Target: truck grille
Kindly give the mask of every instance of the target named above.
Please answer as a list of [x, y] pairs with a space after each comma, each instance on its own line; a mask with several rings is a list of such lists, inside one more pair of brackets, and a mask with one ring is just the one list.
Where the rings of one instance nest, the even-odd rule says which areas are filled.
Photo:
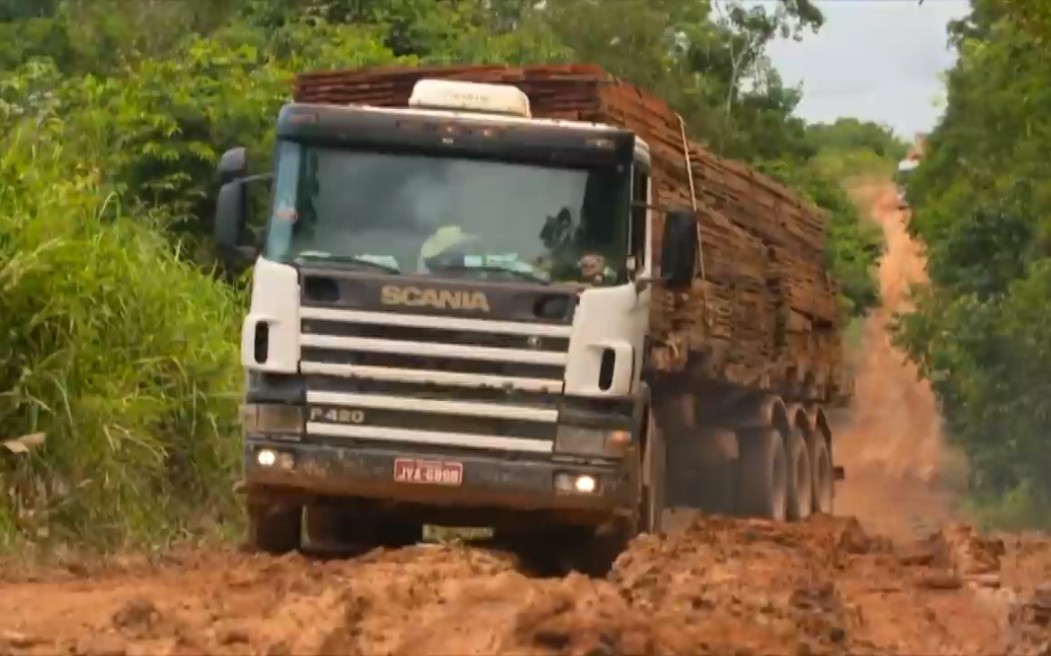
[[445, 447], [502, 449], [510, 452], [551, 453], [569, 345], [571, 326], [303, 307], [300, 313], [301, 371], [306, 379], [309, 411], [308, 438], [322, 440], [414, 443]]

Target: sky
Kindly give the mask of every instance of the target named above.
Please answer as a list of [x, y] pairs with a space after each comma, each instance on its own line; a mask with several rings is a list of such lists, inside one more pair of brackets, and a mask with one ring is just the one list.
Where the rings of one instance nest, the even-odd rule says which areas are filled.
[[953, 66], [955, 54], [947, 44], [946, 28], [949, 21], [966, 15], [969, 8], [968, 0], [926, 0], [921, 7], [916, 0], [818, 0], [817, 4], [825, 15], [825, 24], [817, 34], [806, 32], [802, 42], [780, 41], [771, 44], [768, 55], [788, 85], [803, 84], [803, 99], [795, 113], [811, 122], [830, 122], [839, 117], [855, 117], [887, 124], [903, 137], [910, 138], [918, 132], [931, 130], [942, 113], [944, 90], [941, 74]]

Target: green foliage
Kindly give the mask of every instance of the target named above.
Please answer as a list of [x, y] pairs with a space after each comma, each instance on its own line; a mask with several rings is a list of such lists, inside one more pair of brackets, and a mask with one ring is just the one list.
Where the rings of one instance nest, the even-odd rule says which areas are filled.
[[916, 212], [911, 228], [928, 245], [931, 286], [921, 293], [918, 313], [902, 318], [897, 337], [932, 380], [954, 440], [965, 450], [971, 462], [971, 486], [977, 511], [991, 522], [1011, 526], [1031, 522], [1049, 525], [1042, 503], [1051, 498], [1051, 481], [1046, 474], [1051, 464], [1046, 446], [1051, 360], [1051, 322], [1046, 301], [1051, 290], [1051, 253], [1048, 238], [1051, 227], [1051, 118], [1045, 109], [1051, 101], [1051, 65], [1033, 31], [1039, 14], [1018, 13], [1024, 2], [995, 3], [976, 1], [971, 16], [953, 27], [961, 59], [949, 75], [949, 103], [943, 120], [929, 138], [930, 154], [916, 171], [910, 187]]
[[823, 152], [868, 152], [883, 160], [896, 162], [904, 158], [909, 145], [895, 135], [891, 129], [885, 126], [852, 118], [842, 118], [831, 124], [816, 124], [808, 126], [807, 135], [817, 148]]
[[44, 528], [63, 538], [88, 538], [106, 545], [131, 535], [163, 539], [192, 524], [206, 508], [217, 517], [228, 516], [232, 507], [229, 483], [238, 450], [235, 420], [240, 376], [236, 341], [239, 306], [237, 291], [221, 285], [179, 258], [146, 216], [131, 217], [100, 181], [98, 162], [65, 150], [66, 127], [53, 117], [42, 125], [23, 120], [7, 130], [0, 162], [0, 330], [4, 336], [0, 361], [0, 434], [7, 438], [42, 431], [47, 443], [29, 456], [0, 459], [0, 477], [6, 488], [0, 502], [0, 543], [11, 541], [14, 528], [40, 539]]

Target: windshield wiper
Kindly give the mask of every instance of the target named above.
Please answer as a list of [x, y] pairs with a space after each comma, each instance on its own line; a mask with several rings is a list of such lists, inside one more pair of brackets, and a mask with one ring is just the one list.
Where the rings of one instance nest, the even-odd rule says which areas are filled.
[[400, 273], [398, 267], [387, 264], [359, 256], [352, 256], [338, 255], [317, 251], [305, 251], [298, 254], [296, 258], [297, 259], [331, 262], [342, 265], [351, 265], [356, 267], [383, 271], [396, 274]]
[[435, 268], [436, 271], [442, 271], [446, 270], [457, 271], [474, 271], [509, 274], [516, 277], [534, 282], [545, 284], [550, 284], [550, 280], [533, 273], [517, 269], [491, 265], [476, 266], [472, 266], [456, 264], [444, 264]]

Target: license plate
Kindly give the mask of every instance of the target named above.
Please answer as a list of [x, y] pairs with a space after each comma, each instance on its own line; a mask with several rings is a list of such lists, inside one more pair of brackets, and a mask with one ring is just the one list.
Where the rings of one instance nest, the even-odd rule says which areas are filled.
[[408, 459], [396, 459], [394, 465], [394, 480], [397, 482], [449, 486], [461, 486], [463, 479], [463, 463], [454, 462]]

